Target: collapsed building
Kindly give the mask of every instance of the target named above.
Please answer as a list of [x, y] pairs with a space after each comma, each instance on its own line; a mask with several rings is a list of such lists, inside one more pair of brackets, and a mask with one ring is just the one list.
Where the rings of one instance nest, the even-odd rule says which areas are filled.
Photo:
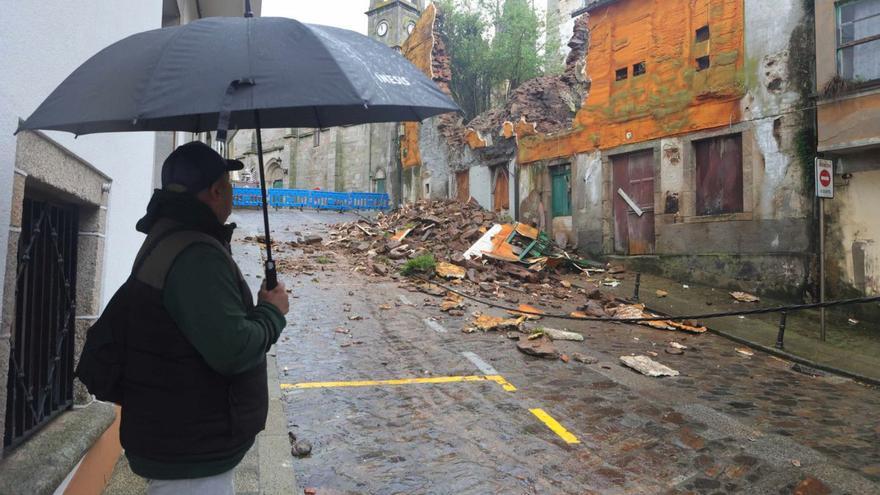
[[[421, 123], [377, 124], [326, 129], [285, 129], [264, 131], [268, 182], [277, 187], [389, 193], [393, 204], [445, 198], [473, 199], [485, 208], [548, 232], [556, 243], [596, 259], [616, 259], [623, 264], [675, 278], [797, 300], [818, 296], [819, 274], [818, 218], [813, 161], [817, 154], [834, 160], [837, 197], [827, 202], [827, 296], [836, 298], [880, 294], [880, 244], [875, 242], [880, 225], [871, 207], [880, 161], [877, 155], [877, 51], [865, 50], [878, 43], [865, 18], [880, 0], [854, 0], [841, 6], [830, 0], [663, 0], [547, 0], [547, 36], [558, 33], [560, 50], [544, 54], [549, 65], [557, 58], [563, 73], [527, 81], [513, 91], [505, 104], [464, 123], [459, 115], [446, 114]], [[441, 11], [426, 2], [370, 1], [369, 35], [394, 47], [447, 91], [453, 78]], [[228, 144], [230, 154], [256, 166], [253, 133], [241, 131]], [[855, 25], [858, 37], [839, 48], [835, 34]]]
[[[546, 230], [556, 242], [597, 258], [618, 258], [624, 263], [675, 278], [798, 299], [816, 283], [815, 217], [811, 181], [815, 147], [810, 150], [813, 122], [809, 97], [813, 83], [812, 11], [801, 0], [760, 1], [756, 0], [594, 0], [570, 14], [574, 20], [564, 74], [531, 80], [518, 87], [504, 107], [491, 110], [464, 124], [446, 116], [406, 126], [400, 149], [404, 168], [418, 171], [420, 197], [441, 189], [460, 199], [472, 198], [486, 208]], [[431, 26], [432, 50], [410, 60], [436, 78], [449, 66], [442, 48], [442, 16], [431, 7], [421, 17], [417, 31]]]

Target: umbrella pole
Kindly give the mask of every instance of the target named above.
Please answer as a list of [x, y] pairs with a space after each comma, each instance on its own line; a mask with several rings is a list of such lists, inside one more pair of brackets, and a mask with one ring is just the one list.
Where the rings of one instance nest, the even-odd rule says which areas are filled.
[[270, 290], [277, 286], [277, 276], [275, 264], [272, 258], [271, 247], [266, 186], [263, 158], [259, 112], [255, 109], [254, 113], [258, 160], [262, 201], [262, 207], [265, 233], [266, 253], [265, 273], [266, 277], [266, 288]]

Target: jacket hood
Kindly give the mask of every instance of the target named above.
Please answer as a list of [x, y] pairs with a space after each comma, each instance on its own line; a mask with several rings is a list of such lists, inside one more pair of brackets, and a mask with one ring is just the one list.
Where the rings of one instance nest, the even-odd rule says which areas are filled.
[[229, 244], [236, 225], [232, 223], [225, 225], [220, 223], [212, 210], [205, 204], [190, 194], [171, 192], [156, 188], [147, 207], [146, 215], [136, 223], [136, 230], [147, 235], [159, 219], [168, 219], [176, 222], [188, 229], [204, 232], [215, 237], [222, 242]]

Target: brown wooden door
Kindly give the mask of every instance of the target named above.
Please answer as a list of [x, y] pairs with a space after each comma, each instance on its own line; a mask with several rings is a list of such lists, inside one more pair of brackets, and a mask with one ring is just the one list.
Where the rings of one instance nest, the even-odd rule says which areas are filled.
[[[654, 155], [652, 150], [613, 157], [614, 233], [614, 243], [615, 253], [633, 255], [654, 254], [654, 242]], [[641, 211], [641, 216], [636, 212], [620, 192], [621, 189]]]
[[496, 212], [509, 209], [509, 183], [507, 171], [503, 168], [497, 168], [495, 174], [495, 185], [493, 193], [493, 210]]
[[460, 202], [465, 203], [469, 200], [470, 196], [469, 187], [469, 173], [466, 169], [466, 171], [461, 171], [456, 174], [456, 197]]

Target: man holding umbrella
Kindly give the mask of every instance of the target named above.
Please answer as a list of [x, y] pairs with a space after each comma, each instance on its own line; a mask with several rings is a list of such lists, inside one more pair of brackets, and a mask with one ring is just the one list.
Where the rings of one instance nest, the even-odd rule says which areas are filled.
[[[222, 142], [228, 129], [255, 129], [266, 246], [266, 283], [255, 307], [229, 252], [230, 229], [223, 225], [231, 210], [231, 193], [227, 172], [241, 163], [226, 161], [204, 144], [188, 144], [176, 149], [163, 166], [162, 189], [156, 192], [138, 228], [149, 236], [137, 259], [132, 278], [114, 298], [125, 298], [133, 309], [111, 302], [86, 338], [85, 348], [125, 348], [124, 359], [110, 359], [92, 381], [91, 392], [123, 404], [121, 438], [134, 472], [151, 479], [151, 493], [231, 493], [232, 472], [265, 424], [267, 401], [265, 353], [283, 327], [288, 303], [283, 285], [277, 284], [271, 245], [260, 128], [312, 128], [376, 122], [416, 122], [460, 108], [433, 80], [387, 46], [354, 32], [326, 26], [307, 25], [288, 18], [254, 18], [248, 0], [244, 1], [245, 18], [206, 18], [182, 26], [146, 31], [116, 42], [86, 61], [56, 88], [18, 130], [62, 130], [81, 135], [104, 132], [170, 131], [202, 132], [215, 131]], [[115, 334], [100, 324], [109, 313], [137, 323]], [[119, 393], [116, 378], [121, 375], [123, 392]]]
[[131, 310], [125, 342], [126, 368], [123, 381], [121, 440], [133, 472], [150, 480], [148, 494], [210, 493], [217, 494], [233, 493], [233, 470], [253, 444], [255, 437], [265, 426], [268, 402], [265, 354], [276, 341], [286, 323], [284, 316], [288, 311], [288, 297], [282, 282], [270, 290], [263, 287], [254, 306], [249, 288], [229, 253], [229, 243], [234, 224], [224, 225], [232, 209], [232, 192], [228, 171], [242, 169], [242, 162], [225, 159], [204, 143], [194, 142], [178, 147], [162, 165], [162, 189], [156, 190], [137, 229], [147, 235], [124, 294], [130, 301], [120, 301]]

